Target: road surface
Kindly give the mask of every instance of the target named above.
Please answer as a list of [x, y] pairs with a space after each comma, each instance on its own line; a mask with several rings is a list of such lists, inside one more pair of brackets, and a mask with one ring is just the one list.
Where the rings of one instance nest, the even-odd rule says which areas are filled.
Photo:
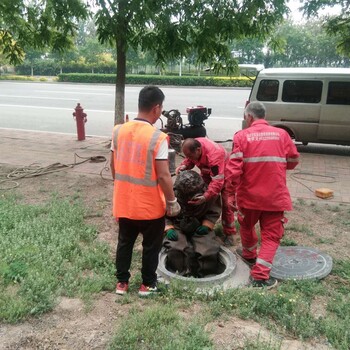
[[[114, 119], [114, 105], [115, 87], [110, 85], [76, 84], [31, 82], [18, 82], [0, 81], [0, 127], [8, 128], [68, 133], [76, 134], [76, 125], [71, 114], [79, 101], [87, 114], [86, 135], [111, 136]], [[165, 110], [178, 109], [183, 115], [183, 121], [187, 124], [186, 107], [200, 105], [212, 108], [212, 115], [205, 122], [208, 136], [214, 140], [223, 140], [232, 139], [234, 133], [241, 129], [241, 125], [245, 103], [249, 96], [250, 89], [216, 88], [168, 87], [161, 87], [166, 97], [163, 107]], [[142, 87], [136, 86], [126, 86], [125, 109], [130, 119], [136, 118], [138, 93]], [[166, 122], [166, 118], [162, 119]]]

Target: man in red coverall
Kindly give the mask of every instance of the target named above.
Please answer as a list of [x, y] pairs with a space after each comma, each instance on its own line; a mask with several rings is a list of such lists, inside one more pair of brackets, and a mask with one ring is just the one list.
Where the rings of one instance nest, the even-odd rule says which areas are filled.
[[236, 232], [234, 219], [235, 199], [233, 192], [227, 192], [224, 185], [225, 181], [224, 175], [225, 165], [228, 159], [228, 155], [226, 151], [222, 146], [207, 138], [200, 137], [198, 138], [189, 138], [185, 140], [182, 146], [182, 150], [186, 157], [176, 170], [176, 175], [180, 171], [189, 170], [196, 166], [200, 169], [202, 178], [208, 187], [204, 194], [197, 197], [195, 201], [191, 201], [191, 204], [199, 205], [220, 194], [221, 192], [222, 202], [222, 218], [223, 230], [225, 235], [224, 244], [227, 246], [232, 246], [235, 242]]
[[[284, 217], [284, 211], [291, 210], [292, 206], [290, 195], [286, 183], [286, 170], [295, 168], [299, 160], [299, 154], [287, 131], [269, 125], [265, 120], [265, 106], [259, 102], [252, 102], [246, 107], [244, 117], [248, 127], [236, 133], [233, 140], [234, 146], [225, 170], [225, 176], [231, 191], [237, 195], [238, 218], [243, 249], [236, 252], [252, 266], [250, 280], [250, 284], [254, 287], [264, 287], [271, 288], [278, 284], [276, 280], [269, 276], [275, 254], [284, 232], [283, 223], [287, 221]], [[259, 253], [257, 253], [258, 238], [255, 231], [255, 224], [259, 221], [261, 231], [261, 245]]]

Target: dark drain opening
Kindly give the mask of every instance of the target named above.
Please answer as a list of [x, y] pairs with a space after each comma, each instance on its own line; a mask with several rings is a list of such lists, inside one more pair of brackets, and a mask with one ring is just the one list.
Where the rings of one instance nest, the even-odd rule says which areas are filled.
[[196, 283], [200, 289], [202, 288], [206, 289], [207, 288], [211, 289], [214, 286], [220, 287], [224, 287], [235, 283], [233, 276], [235, 272], [237, 259], [235, 255], [227, 248], [221, 245], [219, 255], [219, 260], [220, 264], [218, 267], [217, 274], [208, 274], [204, 277], [200, 278], [182, 276], [169, 270], [166, 265], [168, 265], [166, 261], [168, 255], [164, 248], [162, 249], [159, 256], [159, 264], [157, 269], [157, 273], [159, 277], [169, 282], [173, 279], [185, 284], [190, 283]]
[[211, 266], [201, 266], [195, 256], [191, 261], [186, 264], [182, 264], [189, 267], [186, 270], [182, 269], [180, 270], [170, 264], [167, 257], [165, 257], [165, 266], [166, 270], [177, 275], [189, 278], [200, 278], [211, 277], [222, 274], [225, 271], [226, 267], [225, 263], [222, 260], [220, 254], [218, 258], [213, 258], [214, 261], [206, 263]]

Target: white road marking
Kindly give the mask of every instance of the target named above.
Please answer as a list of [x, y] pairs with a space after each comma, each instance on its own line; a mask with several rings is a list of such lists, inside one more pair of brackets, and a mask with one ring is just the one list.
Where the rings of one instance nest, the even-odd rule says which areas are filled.
[[[52, 107], [41, 106], [19, 105], [4, 104], [0, 104], [0, 107], [19, 108], [23, 108], [42, 109], [57, 110], [74, 111], [74, 108]], [[204, 122], [209, 122], [212, 120], [241, 120], [244, 118], [240, 117], [227, 117], [211, 116]], [[84, 108], [84, 111], [87, 112], [108, 113], [114, 113], [114, 110], [99, 110]], [[137, 112], [126, 111], [125, 114], [136, 115], [137, 115]], [[187, 115], [182, 115], [182, 118], [187, 118]]]
[[33, 96], [9, 95], [2, 95], [1, 93], [0, 97], [20, 98], [37, 99], [42, 99], [59, 100], [76, 101], [78, 100], [76, 99], [65, 98], [49, 97], [43, 97]]
[[87, 95], [91, 95], [108, 96], [113, 96], [113, 94], [111, 93], [103, 93], [89, 92], [85, 92], [67, 91], [58, 91], [38, 90], [34, 90], [34, 92], [47, 93], [67, 94], [72, 94]]

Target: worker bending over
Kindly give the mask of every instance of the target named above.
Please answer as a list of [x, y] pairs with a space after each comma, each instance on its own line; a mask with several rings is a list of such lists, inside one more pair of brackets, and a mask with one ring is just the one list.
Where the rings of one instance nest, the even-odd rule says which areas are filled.
[[224, 240], [224, 244], [228, 246], [234, 245], [234, 239], [236, 232], [234, 216], [235, 206], [235, 194], [226, 190], [224, 174], [225, 169], [225, 165], [228, 159], [228, 154], [222, 146], [207, 138], [199, 137], [201, 138], [189, 138], [184, 141], [182, 146], [182, 150], [186, 157], [176, 170], [177, 175], [181, 171], [192, 169], [195, 165], [200, 169], [201, 175], [204, 181], [208, 186], [204, 194], [193, 200], [193, 204], [201, 204], [221, 194], [222, 200], [222, 219], [223, 231], [225, 236]]

